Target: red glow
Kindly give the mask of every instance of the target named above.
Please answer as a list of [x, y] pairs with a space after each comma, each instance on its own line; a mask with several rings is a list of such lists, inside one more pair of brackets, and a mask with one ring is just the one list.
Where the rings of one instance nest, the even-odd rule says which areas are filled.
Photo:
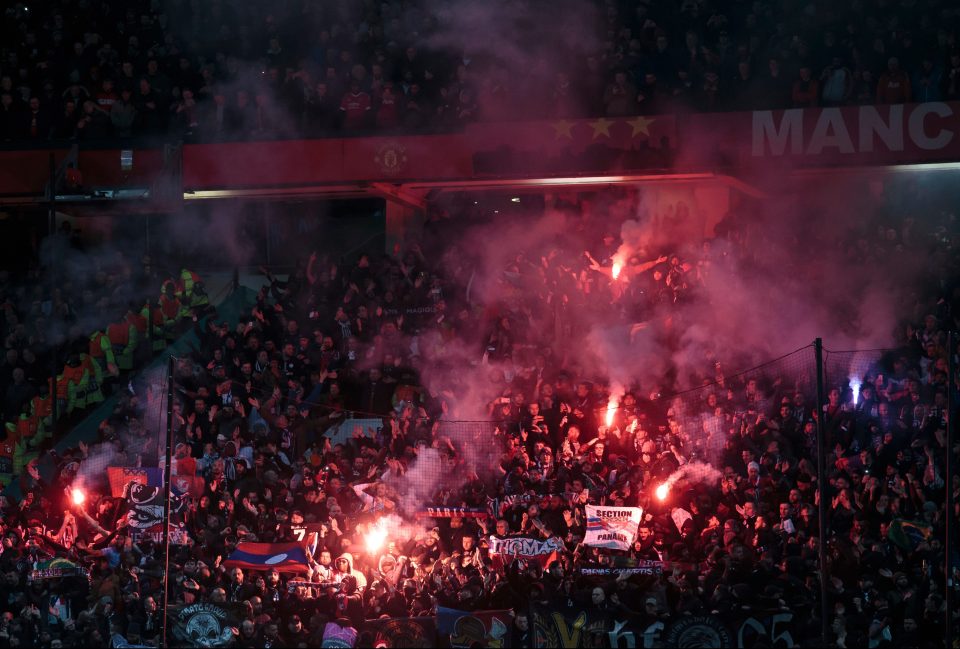
[[388, 535], [384, 520], [380, 519], [365, 535], [365, 544], [367, 552], [371, 555], [378, 553], [385, 543]]
[[665, 500], [668, 495], [669, 491], [669, 486], [666, 483], [659, 485], [656, 489], [655, 493], [657, 498], [662, 501]]
[[612, 426], [615, 416], [617, 408], [617, 402], [615, 397], [611, 396], [607, 406], [605, 418], [605, 424], [608, 428]]

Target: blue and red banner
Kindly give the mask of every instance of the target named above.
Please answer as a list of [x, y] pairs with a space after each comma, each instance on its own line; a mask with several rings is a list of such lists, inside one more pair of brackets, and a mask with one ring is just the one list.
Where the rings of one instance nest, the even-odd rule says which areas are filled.
[[224, 562], [224, 566], [231, 568], [235, 567], [252, 570], [264, 570], [275, 569], [280, 572], [297, 573], [306, 573], [309, 569], [306, 552], [302, 544], [296, 542], [290, 543], [266, 543], [240, 542], [228, 559]]

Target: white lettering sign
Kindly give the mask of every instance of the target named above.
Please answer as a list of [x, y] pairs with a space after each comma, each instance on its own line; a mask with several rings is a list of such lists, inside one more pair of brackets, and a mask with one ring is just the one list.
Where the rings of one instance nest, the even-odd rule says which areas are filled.
[[[907, 108], [903, 105], [881, 106], [862, 106], [856, 109], [827, 108], [823, 109], [793, 109], [782, 111], [778, 121], [773, 111], [755, 111], [752, 115], [752, 155], [756, 157], [794, 155], [820, 155], [825, 153], [854, 154], [880, 151], [900, 152], [905, 150], [905, 134], [916, 148], [926, 151], [942, 150], [954, 141], [954, 131], [946, 127], [942, 122], [955, 116], [952, 105], [941, 102], [928, 102]], [[811, 131], [804, 131], [804, 117], [809, 121], [816, 118]], [[940, 119], [931, 121], [930, 116]]]

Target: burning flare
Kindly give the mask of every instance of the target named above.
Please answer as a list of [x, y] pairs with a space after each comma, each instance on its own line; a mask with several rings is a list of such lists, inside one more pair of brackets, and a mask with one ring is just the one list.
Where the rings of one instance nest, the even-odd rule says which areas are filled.
[[849, 376], [849, 382], [852, 392], [852, 396], [853, 404], [855, 407], [858, 403], [862, 383], [859, 377], [853, 376]]
[[74, 488], [71, 492], [71, 498], [73, 503], [78, 506], [84, 503], [86, 498], [85, 494], [82, 490], [78, 488]]
[[385, 525], [383, 519], [379, 519], [376, 523], [366, 534], [364, 538], [367, 552], [371, 555], [378, 553], [385, 543], [388, 533]]
[[663, 483], [656, 488], [655, 493], [656, 497], [661, 501], [665, 500], [668, 495], [669, 491], [669, 487], [667, 483]]
[[613, 424], [616, 413], [618, 406], [617, 399], [615, 395], [611, 395], [607, 406], [605, 418], [605, 424], [607, 428], [610, 428]]
[[613, 280], [617, 280], [621, 272], [623, 267], [622, 263], [618, 261], [614, 261], [612, 265], [611, 272]]

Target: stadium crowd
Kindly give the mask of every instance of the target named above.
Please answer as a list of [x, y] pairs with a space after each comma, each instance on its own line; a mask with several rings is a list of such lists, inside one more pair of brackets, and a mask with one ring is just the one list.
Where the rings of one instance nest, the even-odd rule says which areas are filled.
[[[230, 642], [238, 647], [319, 646], [330, 622], [349, 631], [374, 618], [432, 615], [438, 606], [464, 610], [511, 609], [515, 647], [533, 645], [529, 605], [543, 603], [559, 611], [582, 609], [643, 620], [643, 628], [702, 613], [731, 617], [744, 610], [811, 611], [793, 618], [791, 636], [798, 645], [942, 647], [944, 634], [944, 483], [947, 357], [945, 330], [957, 327], [957, 222], [945, 212], [935, 224], [882, 212], [846, 244], [846, 254], [869, 265], [903, 249], [934, 259], [937, 276], [904, 314], [897, 347], [863, 366], [857, 402], [846, 378], [832, 380], [825, 410], [818, 414], [814, 380], [774, 368], [726, 378], [710, 357], [702, 360], [705, 388], [671, 399], [677, 378], [612, 395], [618, 408], [607, 423], [608, 378], [588, 375], [557, 344], [583, 336], [572, 313], [601, 308], [626, 325], [671, 313], [671, 305], [701, 299], [705, 275], [748, 254], [741, 219], [726, 219], [698, 254], [657, 249], [655, 259], [629, 258], [622, 272], [629, 290], [617, 289], [609, 266], [619, 243], [605, 222], [595, 214], [584, 215], [574, 233], [511, 259], [495, 273], [507, 289], [487, 304], [471, 300], [471, 255], [456, 246], [458, 221], [435, 217], [419, 240], [386, 255], [342, 263], [314, 253], [285, 279], [269, 274], [253, 308], [236, 323], [221, 322], [192, 305], [179, 312], [175, 332], [195, 331], [195, 351], [176, 362], [173, 475], [200, 478], [183, 511], [185, 535], [170, 547], [169, 604], [237, 603], [246, 610]], [[86, 503], [73, 503], [70, 490], [88, 462], [100, 476], [105, 449], [113, 466], [161, 467], [165, 450], [155, 414], [165, 408], [161, 378], [139, 377], [121, 391], [113, 414], [101, 422], [98, 440], [51, 455], [57, 471], [43, 478], [34, 459], [19, 478], [22, 499], [3, 498], [0, 558], [0, 646], [40, 647], [155, 645], [161, 630], [163, 545], [129, 526], [128, 502], [103, 481], [85, 481]], [[626, 552], [585, 546], [586, 504], [644, 507], [637, 538]], [[297, 573], [224, 566], [239, 542], [281, 543], [297, 540], [301, 525], [309, 529], [307, 570]], [[551, 563], [490, 554], [491, 536], [562, 541]], [[828, 538], [818, 529], [815, 424], [821, 415], [827, 430], [830, 510]], [[831, 638], [819, 637], [818, 545], [828, 543]], [[30, 569], [56, 556], [89, 568], [89, 574], [29, 579]], [[15, 303], [9, 300], [3, 335], [8, 350], [24, 349]], [[4, 371], [8, 397], [18, 389], [15, 377], [28, 355], [8, 353]], [[467, 398], [481, 404], [486, 422], [459, 421], [456, 416]], [[692, 470], [659, 502], [652, 490], [685, 465]], [[366, 542], [384, 520], [395, 526], [381, 548]], [[626, 570], [644, 560], [657, 562], [661, 574], [636, 574]], [[600, 576], [587, 575], [585, 568], [610, 568]]]
[[[98, 251], [96, 263], [86, 258], [80, 238], [68, 221], [59, 231], [46, 239], [41, 255], [46, 259], [59, 258], [59, 268], [35, 265], [24, 273], [5, 271], [0, 276], [0, 300], [4, 313], [4, 359], [0, 376], [0, 392], [3, 396], [4, 439], [0, 449], [0, 485], [6, 487], [67, 429], [104, 400], [116, 385], [121, 384], [178, 335], [178, 322], [192, 311], [205, 312], [210, 302], [199, 276], [185, 269], [158, 286], [158, 272], [148, 254], [135, 263], [122, 252]], [[57, 288], [51, 292], [51, 274]]]
[[0, 141], [95, 140], [130, 137], [214, 140], [314, 136], [343, 132], [453, 129], [478, 120], [636, 115], [691, 110], [707, 111], [955, 100], [960, 99], [960, 50], [957, 42], [958, 12], [938, 0], [830, 5], [769, 2], [641, 1], [633, 4], [606, 0], [563, 9], [573, 24], [558, 34], [522, 31], [554, 23], [554, 7], [535, 3], [493, 3], [463, 12], [425, 2], [277, 3], [267, 12], [234, 2], [139, 2], [121, 7], [81, 0], [57, 0], [41, 8], [15, 2], [6, 7], [0, 65]]

